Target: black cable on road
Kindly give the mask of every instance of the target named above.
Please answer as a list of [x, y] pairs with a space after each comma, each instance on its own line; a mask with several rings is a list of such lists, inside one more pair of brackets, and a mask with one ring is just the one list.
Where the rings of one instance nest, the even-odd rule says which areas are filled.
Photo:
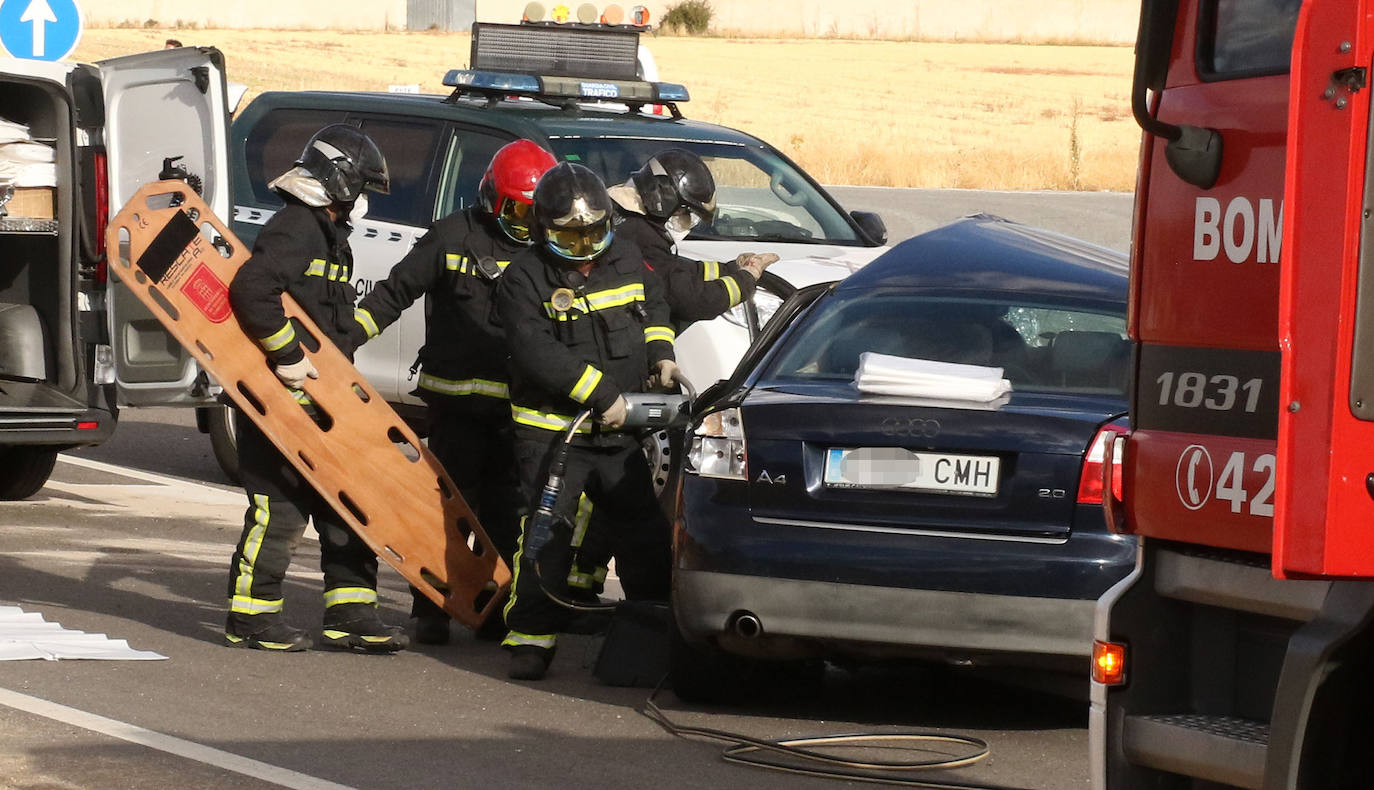
[[[662, 686], [660, 681], [639, 712], [673, 735], [685, 738], [694, 737], [731, 743], [721, 754], [725, 761], [800, 775], [937, 790], [1029, 790], [1010, 786], [982, 785], [922, 779], [908, 774], [939, 770], [950, 770], [973, 765], [990, 755], [988, 743], [974, 736], [926, 732], [863, 733], [829, 735], [777, 740], [765, 740], [719, 729], [680, 725], [672, 721], [654, 701]], [[927, 759], [886, 761], [849, 759], [817, 751], [813, 747], [851, 747], [864, 746], [902, 751], [930, 751], [929, 746], [935, 744], [959, 744], [968, 748], [967, 754]], [[794, 760], [795, 764], [765, 759], [764, 754], [776, 754]]]

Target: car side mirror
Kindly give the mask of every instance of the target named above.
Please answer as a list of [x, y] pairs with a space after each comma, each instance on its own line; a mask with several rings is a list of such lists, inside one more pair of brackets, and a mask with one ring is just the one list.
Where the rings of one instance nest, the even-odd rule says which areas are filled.
[[851, 216], [866, 236], [877, 244], [886, 244], [888, 240], [886, 226], [880, 215], [874, 212], [860, 211], [852, 211]]

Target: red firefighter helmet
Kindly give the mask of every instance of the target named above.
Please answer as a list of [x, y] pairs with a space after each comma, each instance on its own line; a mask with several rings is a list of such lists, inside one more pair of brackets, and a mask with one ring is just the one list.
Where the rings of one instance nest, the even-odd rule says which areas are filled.
[[520, 139], [503, 146], [493, 157], [479, 185], [479, 196], [482, 208], [496, 220], [499, 227], [512, 240], [525, 245], [531, 244], [530, 223], [530, 210], [536, 185], [542, 175], [557, 163], [551, 153], [529, 139]]

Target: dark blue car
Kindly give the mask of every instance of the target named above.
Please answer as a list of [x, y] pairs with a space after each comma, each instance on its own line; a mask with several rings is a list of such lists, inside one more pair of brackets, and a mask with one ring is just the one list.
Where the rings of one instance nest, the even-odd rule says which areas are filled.
[[[690, 439], [676, 525], [673, 607], [681, 638], [674, 645], [672, 682], [683, 699], [719, 700], [752, 659], [847, 659], [932, 658], [966, 663], [1034, 666], [1086, 675], [1095, 600], [1134, 566], [1135, 541], [1106, 531], [1102, 510], [1102, 461], [1111, 430], [1124, 430], [1130, 347], [1126, 332], [1127, 264], [1125, 256], [1067, 237], [980, 214], [910, 239], [841, 282], [799, 290], [778, 310], [732, 378], [703, 393]], [[999, 369], [1011, 392], [989, 401], [859, 392], [854, 378], [865, 353]]]

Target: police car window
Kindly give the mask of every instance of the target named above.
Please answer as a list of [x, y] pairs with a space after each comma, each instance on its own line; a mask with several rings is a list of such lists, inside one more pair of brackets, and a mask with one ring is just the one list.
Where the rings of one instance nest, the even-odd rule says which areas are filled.
[[390, 194], [369, 193], [368, 214], [370, 218], [424, 227], [433, 220], [436, 165], [441, 138], [441, 122], [393, 118], [364, 117], [361, 128], [376, 142], [386, 160], [390, 178]]
[[655, 153], [674, 146], [695, 151], [709, 166], [717, 185], [717, 215], [714, 223], [697, 226], [687, 238], [706, 240], [766, 240], [805, 243], [863, 244], [851, 224], [794, 165], [769, 148], [712, 142], [626, 138], [559, 138], [551, 141], [556, 154], [563, 159], [584, 164], [600, 175], [610, 185], [622, 183]]
[[510, 142], [512, 138], [496, 137], [466, 129], [458, 129], [448, 144], [444, 167], [439, 190], [439, 201], [433, 218], [437, 219], [454, 212], [463, 210], [475, 204], [478, 198], [478, 186], [492, 158], [501, 147]]
[[344, 120], [344, 113], [310, 109], [284, 109], [270, 112], [262, 121], [254, 125], [244, 147], [245, 157], [253, 197], [259, 204], [282, 205], [282, 200], [266, 186], [292, 166], [311, 137], [323, 127]]
[[1071, 307], [1016, 304], [998, 300], [950, 299], [906, 294], [840, 293], [826, 298], [789, 337], [765, 374], [765, 380], [853, 380], [862, 353], [867, 352], [950, 363], [1000, 367], [1014, 389], [1101, 394], [1125, 397], [1130, 349], [1124, 313], [1109, 313]]
[[1288, 70], [1297, 17], [1302, 0], [1211, 0], [1202, 7], [1200, 66], [1204, 74], [1213, 78], [1239, 77], [1270, 73], [1281, 73]]

